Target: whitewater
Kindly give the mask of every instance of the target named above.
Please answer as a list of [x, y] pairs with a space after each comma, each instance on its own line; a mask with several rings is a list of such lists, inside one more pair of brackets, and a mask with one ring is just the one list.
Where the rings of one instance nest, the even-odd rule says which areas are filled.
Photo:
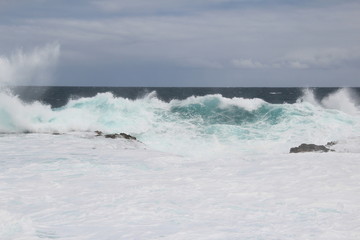
[[[25, 101], [5, 88], [0, 93], [0, 239], [65, 239], [70, 240], [97, 239], [225, 239], [271, 240], [300, 239], [339, 239], [360, 240], [360, 116], [358, 91], [344, 87], [319, 98], [313, 90], [306, 88], [296, 102], [271, 103], [260, 98], [226, 97], [218, 93], [164, 101], [154, 91], [135, 99], [117, 96], [110, 92], [99, 93], [90, 97], [75, 97], [68, 99], [66, 104], [55, 107], [41, 101]], [[327, 154], [318, 152], [290, 154], [289, 149], [304, 143], [324, 145], [328, 142], [337, 142]], [[111, 139], [96, 135], [95, 131], [106, 133], [126, 133], [136, 137], [138, 141], [123, 139]], [[271, 92], [275, 97], [279, 92]]]

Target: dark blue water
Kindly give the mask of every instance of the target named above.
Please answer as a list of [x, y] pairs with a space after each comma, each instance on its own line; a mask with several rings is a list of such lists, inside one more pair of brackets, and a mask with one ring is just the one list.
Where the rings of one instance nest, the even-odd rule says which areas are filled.
[[[20, 96], [20, 98], [26, 102], [39, 101], [50, 105], [54, 108], [60, 107], [66, 104], [69, 99], [77, 99], [83, 97], [94, 97], [97, 93], [110, 92], [115, 96], [132, 99], [142, 98], [142, 97], [151, 92], [156, 91], [158, 99], [168, 102], [173, 99], [185, 99], [191, 96], [204, 96], [210, 94], [220, 94], [224, 97], [231, 98], [235, 97], [250, 98], [259, 98], [264, 100], [269, 103], [277, 104], [282, 103], [293, 103], [303, 95], [303, 88], [172, 88], [166, 87], [162, 88], [156, 87], [76, 87], [32, 87], [16, 87], [12, 88], [13, 93]], [[329, 94], [338, 90], [338, 88], [312, 88], [313, 91], [316, 97], [320, 100]], [[356, 92], [360, 94], [360, 88], [353, 88]]]

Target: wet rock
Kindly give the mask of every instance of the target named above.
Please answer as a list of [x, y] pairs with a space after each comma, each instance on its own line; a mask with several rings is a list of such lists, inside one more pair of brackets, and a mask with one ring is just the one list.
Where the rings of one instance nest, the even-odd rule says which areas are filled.
[[120, 133], [120, 137], [121, 136], [126, 139], [131, 140], [137, 140], [136, 137], [132, 136], [128, 134], [122, 133]]
[[304, 143], [297, 147], [295, 147], [290, 149], [290, 153], [294, 153], [309, 152], [324, 152], [335, 151], [333, 150], [332, 150], [323, 145], [308, 144], [304, 144]]
[[117, 134], [119, 133], [109, 134], [103, 134], [103, 132], [99, 131], [95, 131], [97, 137], [98, 136], [104, 136], [106, 138], [116, 139], [117, 138], [123, 138], [129, 140], [137, 140], [136, 137], [130, 135], [125, 133], [121, 133]]
[[102, 136], [103, 135], [102, 131], [96, 131], [94, 132], [98, 135], [95, 136]]
[[121, 138], [121, 135], [116, 133], [114, 134], [105, 134], [104, 137], [107, 138], [115, 139], [116, 138]]
[[339, 142], [335, 141], [330, 141], [332, 142], [329, 142], [324, 146], [329, 147], [330, 147], [335, 145]]

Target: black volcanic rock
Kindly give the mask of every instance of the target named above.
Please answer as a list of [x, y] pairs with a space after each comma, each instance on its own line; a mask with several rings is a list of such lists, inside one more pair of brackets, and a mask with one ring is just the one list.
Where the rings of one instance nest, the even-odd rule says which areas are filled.
[[130, 135], [125, 133], [120, 133], [120, 136], [126, 139], [131, 140], [137, 140], [136, 137]]
[[304, 144], [304, 143], [297, 147], [295, 147], [290, 149], [290, 153], [294, 153], [309, 152], [324, 152], [335, 151], [333, 150], [332, 150], [323, 145], [308, 144]]
[[330, 147], [335, 145], [339, 142], [335, 141], [330, 141], [332, 142], [329, 142], [324, 146], [329, 147]]
[[133, 140], [137, 141], [136, 137], [130, 135], [125, 133], [119, 133], [121, 134], [116, 133], [112, 134], [103, 134], [103, 132], [99, 131], [95, 131], [97, 137], [98, 136], [104, 136], [106, 138], [116, 139], [117, 138], [123, 138], [129, 140]]
[[104, 137], [107, 138], [115, 139], [116, 138], [121, 138], [121, 135], [116, 133], [114, 134], [105, 134]]

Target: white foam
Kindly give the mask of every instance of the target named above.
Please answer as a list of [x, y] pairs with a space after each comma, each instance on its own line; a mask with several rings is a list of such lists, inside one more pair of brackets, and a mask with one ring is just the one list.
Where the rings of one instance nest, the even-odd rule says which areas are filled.
[[[61, 135], [39, 134], [13, 135], [0, 135], [0, 149], [2, 153], [0, 175], [0, 238], [6, 240], [29, 239], [34, 240], [48, 238], [73, 240], [118, 239], [251, 239], [301, 239], [320, 240], [337, 239], [358, 240], [359, 233], [360, 197], [357, 193], [360, 181], [360, 163], [358, 153], [298, 154], [272, 154], [250, 155], [235, 158], [225, 155], [218, 158], [186, 158], [144, 149], [142, 145], [133, 145], [130, 141], [107, 139], [89, 134], [78, 133]], [[18, 146], [23, 146], [20, 152]]]
[[222, 101], [222, 107], [235, 106], [242, 108], [248, 111], [253, 111], [257, 109], [265, 103], [266, 102], [261, 99], [257, 98], [252, 99], [238, 98], [235, 97], [231, 99], [227, 98], [223, 98]]
[[[17, 213], [13, 212], [7, 211], [0, 209], [0, 239], [5, 240], [17, 239], [22, 240], [32, 240], [39, 239], [35, 235], [36, 230], [35, 230], [32, 222], [30, 218], [24, 215], [24, 213]], [[14, 196], [15, 198], [21, 196]], [[7, 204], [9, 202], [2, 202]], [[15, 199], [11, 201], [16, 201]]]
[[316, 98], [313, 90], [308, 88], [304, 89], [303, 90], [303, 94], [297, 102], [307, 102], [311, 104], [317, 106], [315, 105], [319, 105], [319, 101]]
[[238, 98], [237, 97], [231, 98], [226, 98], [219, 94], [212, 94], [214, 95], [198, 96], [191, 96], [184, 100], [172, 100], [169, 105], [176, 106], [187, 106], [193, 104], [203, 104], [201, 105], [212, 103], [215, 107], [226, 108], [230, 106], [235, 106], [241, 108], [242, 108], [248, 111], [252, 111], [257, 109], [266, 102], [261, 99], [255, 98], [254, 99]]
[[297, 102], [307, 102], [311, 104], [316, 106], [320, 106], [329, 109], [334, 109], [350, 114], [359, 114], [359, 99], [355, 92], [348, 88], [341, 88], [335, 92], [330, 94], [322, 99], [317, 101], [314, 91], [311, 89], [303, 89], [303, 96]]
[[350, 90], [351, 89], [343, 88], [328, 96], [323, 99], [322, 98], [321, 104], [325, 107], [331, 109], [335, 109], [351, 114], [358, 114], [359, 112], [359, 102], [357, 96]]

